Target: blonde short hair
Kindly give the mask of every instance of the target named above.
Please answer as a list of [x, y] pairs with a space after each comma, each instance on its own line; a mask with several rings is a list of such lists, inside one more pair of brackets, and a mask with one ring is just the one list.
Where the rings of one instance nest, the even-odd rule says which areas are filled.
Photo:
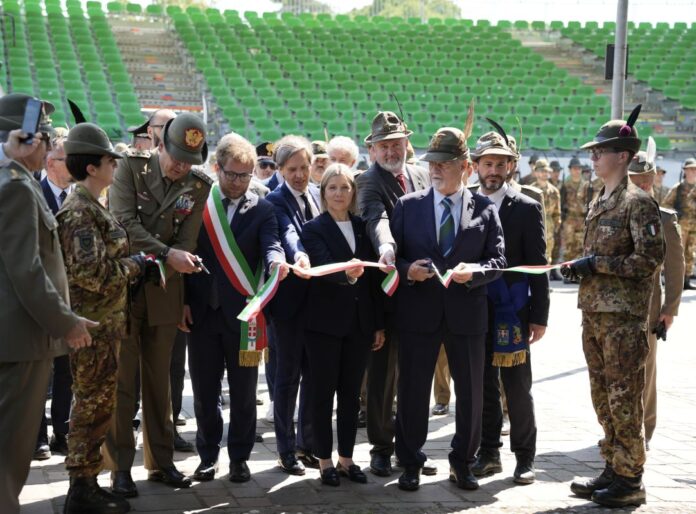
[[354, 214], [357, 212], [357, 196], [356, 185], [352, 170], [346, 165], [339, 163], [334, 163], [329, 165], [322, 177], [320, 185], [320, 202], [322, 211], [326, 211], [325, 191], [329, 181], [336, 176], [345, 176], [350, 184], [353, 195], [349, 207], [349, 211]]
[[227, 134], [221, 138], [215, 151], [215, 161], [221, 169], [229, 159], [231, 159], [242, 162], [244, 164], [252, 166], [256, 165], [257, 156], [256, 149], [247, 139], [236, 133], [232, 132]]
[[273, 159], [277, 164], [279, 168], [284, 167], [288, 160], [294, 155], [299, 152], [304, 151], [308, 162], [312, 163], [312, 149], [310, 141], [303, 136], [293, 135], [286, 135], [275, 143], [274, 142]]

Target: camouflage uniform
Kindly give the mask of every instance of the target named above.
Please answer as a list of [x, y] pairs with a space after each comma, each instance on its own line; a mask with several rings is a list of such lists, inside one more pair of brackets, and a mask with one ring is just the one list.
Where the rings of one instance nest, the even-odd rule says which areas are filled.
[[575, 259], [581, 256], [582, 242], [582, 234], [584, 230], [585, 210], [585, 206], [580, 193], [585, 181], [581, 179], [575, 183], [569, 176], [564, 182], [562, 186], [562, 231], [563, 259], [567, 261]]
[[70, 361], [73, 378], [73, 402], [71, 412], [66, 465], [71, 477], [94, 477], [102, 470], [102, 459], [100, 450], [114, 410], [116, 389], [118, 356], [120, 341], [126, 335], [128, 312], [128, 283], [139, 275], [140, 269], [136, 262], [128, 258], [129, 248], [127, 233], [121, 224], [81, 185], [77, 185], [74, 193], [68, 197], [57, 216], [60, 236], [67, 272], [73, 309], [80, 315], [101, 323], [92, 333], [93, 345], [70, 353]]
[[558, 227], [560, 226], [561, 216], [560, 191], [549, 182], [543, 185], [537, 181], [533, 186], [541, 190], [543, 196], [545, 216], [546, 250], [547, 261], [551, 264], [554, 245], [554, 236]]
[[685, 276], [689, 277], [692, 272], [694, 264], [694, 244], [696, 241], [696, 187], [684, 181], [676, 185], [671, 189], [662, 203], [662, 206], [676, 211], [681, 229], [684, 249], [685, 269]]
[[653, 196], [658, 203], [658, 204], [662, 205], [670, 190], [666, 186], [654, 184], [653, 187]]
[[583, 209], [583, 216], [585, 217], [589, 211], [590, 205], [598, 196], [599, 191], [603, 187], [603, 183], [600, 178], [596, 178], [589, 181], [584, 181], [579, 190], [579, 196], [578, 201], [581, 202]]
[[642, 432], [643, 408], [641, 398], [645, 380], [644, 370], [648, 347], [646, 327], [651, 296], [653, 275], [664, 258], [660, 216], [656, 203], [644, 192], [629, 182], [627, 176], [607, 199], [593, 201], [588, 214], [584, 242], [584, 255], [595, 255], [596, 273], [581, 279], [578, 296], [578, 306], [583, 312], [583, 348], [588, 366], [593, 404], [605, 436], [601, 443], [601, 455], [619, 476], [641, 477], [645, 460], [645, 450]]

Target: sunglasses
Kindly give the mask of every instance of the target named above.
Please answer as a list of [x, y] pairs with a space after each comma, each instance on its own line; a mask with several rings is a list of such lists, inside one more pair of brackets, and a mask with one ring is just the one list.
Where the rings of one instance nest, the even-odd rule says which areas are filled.
[[277, 165], [275, 162], [271, 161], [262, 161], [258, 163], [261, 168], [266, 168], [277, 169]]

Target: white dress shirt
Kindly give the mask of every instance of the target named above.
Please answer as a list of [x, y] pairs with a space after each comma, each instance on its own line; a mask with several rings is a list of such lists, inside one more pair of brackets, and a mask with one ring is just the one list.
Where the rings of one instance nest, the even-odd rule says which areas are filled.
[[352, 223], [349, 219], [348, 221], [336, 221], [337, 224], [353, 253], [355, 253], [356, 247], [356, 241]]
[[498, 190], [488, 195], [482, 192], [479, 186], [479, 193], [485, 196], [495, 204], [497, 212], [499, 211], [502, 204], [502, 202], [506, 195], [509, 185], [505, 181], [502, 187]]
[[320, 213], [319, 209], [311, 193], [307, 190], [304, 192], [299, 192], [293, 189], [289, 184], [286, 184], [288, 188], [295, 198], [304, 214], [305, 204], [302, 195], [305, 195], [309, 203], [313, 218], [318, 216]]
[[[230, 224], [237, 209], [241, 200], [244, 197], [240, 197], [236, 199], [229, 199], [229, 204], [227, 208], [226, 217], [227, 215], [228, 224]], [[221, 191], [221, 199], [227, 198]]]
[[[452, 194], [447, 196], [452, 202], [451, 211], [453, 219], [455, 231], [455, 237], [458, 232], [460, 223], [463, 204], [463, 186], [458, 191]], [[440, 222], [445, 209], [441, 201], [446, 197], [433, 187], [435, 222], [435, 231], [438, 242], [439, 242]]]

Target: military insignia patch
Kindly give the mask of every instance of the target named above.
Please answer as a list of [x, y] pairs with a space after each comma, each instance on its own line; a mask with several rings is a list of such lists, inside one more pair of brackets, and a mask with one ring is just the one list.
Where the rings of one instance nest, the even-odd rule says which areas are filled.
[[438, 132], [433, 136], [431, 141], [430, 146], [433, 150], [435, 150], [439, 149], [442, 143], [442, 139], [446, 136], [444, 132]]
[[94, 238], [92, 234], [88, 232], [89, 233], [77, 233], [75, 236], [75, 243], [78, 248], [83, 252], [88, 254], [94, 252]]
[[274, 150], [274, 146], [273, 143], [267, 143], [266, 145], [266, 149], [269, 155], [273, 155], [272, 154]]
[[185, 131], [185, 137], [184, 141], [187, 146], [192, 149], [197, 149], [202, 143], [204, 139], [204, 135], [202, 131], [196, 128], [190, 128]]
[[655, 225], [656, 224], [650, 223], [646, 225], [646, 230], [650, 236], [654, 236], [653, 237], [657, 235], [657, 229]]
[[497, 328], [497, 344], [500, 346], [507, 346], [509, 343], [509, 334], [510, 334], [508, 325], [504, 323], [500, 323]]
[[195, 203], [195, 202], [191, 194], [183, 194], [178, 197], [175, 203], [174, 209], [176, 214], [186, 216], [190, 214]]

